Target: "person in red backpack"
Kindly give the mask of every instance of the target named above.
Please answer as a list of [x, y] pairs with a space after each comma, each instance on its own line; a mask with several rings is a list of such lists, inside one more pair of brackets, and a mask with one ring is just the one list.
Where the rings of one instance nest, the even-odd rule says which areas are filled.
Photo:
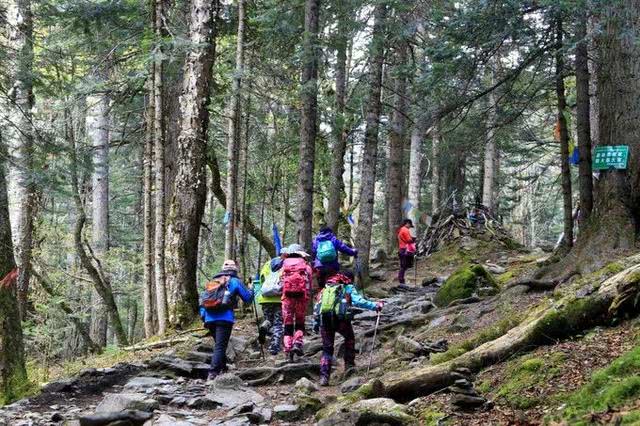
[[411, 234], [410, 229], [414, 227], [411, 219], [405, 219], [397, 232], [397, 235], [399, 247], [399, 253], [400, 267], [398, 275], [398, 280], [401, 285], [405, 285], [405, 272], [412, 267], [415, 253], [416, 252], [415, 239]]
[[282, 250], [283, 263], [281, 269], [282, 297], [282, 312], [284, 327], [284, 336], [283, 341], [285, 354], [291, 362], [294, 355], [303, 356], [303, 338], [305, 330], [305, 316], [308, 302], [311, 294], [312, 276], [313, 271], [308, 262], [309, 256], [299, 244], [293, 244]]

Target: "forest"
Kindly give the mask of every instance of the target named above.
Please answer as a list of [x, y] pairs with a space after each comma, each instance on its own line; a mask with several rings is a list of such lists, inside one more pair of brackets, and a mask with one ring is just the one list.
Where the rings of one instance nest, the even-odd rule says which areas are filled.
[[[633, 424], [640, 419], [640, 324], [636, 318], [640, 293], [640, 2], [629, 0], [0, 0], [0, 424], [229, 424]], [[321, 299], [325, 277], [318, 275], [318, 236], [329, 227], [346, 249], [333, 250], [337, 269], [353, 271], [353, 289], [373, 304], [353, 316], [357, 362], [349, 361], [347, 334], [327, 353], [325, 330], [313, 333], [311, 302], [302, 325], [305, 341], [297, 363], [266, 352], [260, 321], [269, 318], [262, 302], [240, 302], [226, 354], [232, 374], [211, 377], [218, 338], [203, 314], [202, 292], [231, 264], [238, 283], [257, 297], [265, 280], [263, 265], [301, 253], [315, 259], [309, 297]], [[323, 382], [326, 355], [334, 362], [334, 378]], [[410, 223], [411, 254], [400, 236], [405, 223]]]

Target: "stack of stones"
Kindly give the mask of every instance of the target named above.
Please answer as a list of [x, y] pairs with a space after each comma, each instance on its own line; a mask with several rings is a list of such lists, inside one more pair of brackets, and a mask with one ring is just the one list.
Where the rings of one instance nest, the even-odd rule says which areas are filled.
[[478, 393], [474, 388], [471, 380], [472, 376], [471, 371], [465, 368], [460, 368], [451, 373], [455, 379], [454, 384], [448, 388], [448, 389], [451, 394], [451, 405], [460, 410], [473, 410], [481, 408], [489, 408], [492, 403]]

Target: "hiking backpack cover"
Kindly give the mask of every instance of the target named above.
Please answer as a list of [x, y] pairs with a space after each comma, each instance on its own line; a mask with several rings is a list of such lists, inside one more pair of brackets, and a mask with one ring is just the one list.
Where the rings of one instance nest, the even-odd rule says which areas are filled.
[[321, 263], [325, 264], [333, 262], [337, 259], [337, 253], [334, 245], [331, 240], [327, 240], [323, 241], [319, 241], [316, 252], [316, 257]]
[[280, 271], [275, 271], [266, 276], [263, 284], [261, 290], [262, 295], [267, 297], [278, 296], [282, 295], [282, 287], [281, 275]]
[[311, 279], [308, 270], [307, 264], [303, 261], [292, 264], [285, 264], [281, 270], [281, 275], [282, 291], [285, 296], [294, 298], [303, 297], [307, 294], [307, 290], [308, 284]]
[[201, 306], [210, 311], [215, 312], [223, 311], [232, 308], [230, 300], [225, 300], [225, 294], [228, 290], [228, 284], [230, 277], [225, 275], [214, 279], [205, 285], [205, 290], [201, 295]]

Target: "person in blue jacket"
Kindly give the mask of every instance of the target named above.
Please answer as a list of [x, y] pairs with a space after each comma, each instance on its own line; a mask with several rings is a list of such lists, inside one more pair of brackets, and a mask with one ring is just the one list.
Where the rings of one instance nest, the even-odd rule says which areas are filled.
[[211, 367], [208, 377], [210, 381], [220, 374], [227, 371], [226, 358], [226, 352], [235, 320], [234, 309], [237, 305], [237, 297], [239, 297], [246, 303], [251, 303], [253, 299], [253, 292], [245, 287], [238, 275], [238, 269], [234, 260], [226, 260], [223, 265], [222, 271], [214, 276], [213, 280], [221, 279], [226, 280], [226, 288], [224, 296], [224, 303], [227, 309], [211, 311], [203, 306], [206, 290], [200, 295], [200, 315], [206, 328], [209, 329], [215, 341], [214, 351], [212, 356]]
[[330, 227], [323, 227], [315, 237], [312, 244], [312, 255], [314, 259], [313, 267], [317, 274], [318, 284], [320, 288], [324, 287], [327, 278], [332, 275], [340, 271], [340, 266], [338, 256], [339, 251], [349, 256], [358, 257], [358, 251], [337, 238]]

